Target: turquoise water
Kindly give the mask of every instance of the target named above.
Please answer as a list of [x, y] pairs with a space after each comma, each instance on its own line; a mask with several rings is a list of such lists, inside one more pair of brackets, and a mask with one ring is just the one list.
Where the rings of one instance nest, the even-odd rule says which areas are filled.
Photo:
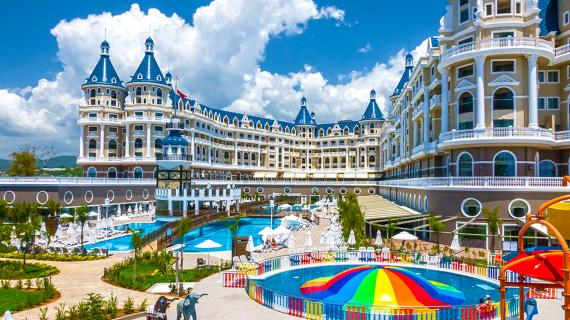
[[[330, 266], [317, 266], [308, 268], [294, 269], [278, 273], [265, 279], [254, 281], [261, 287], [290, 296], [302, 298], [303, 296], [300, 291], [301, 285], [307, 281], [322, 277], [328, 277], [333, 276], [345, 270], [355, 267], [356, 265], [334, 265]], [[404, 266], [403, 268], [420, 275], [427, 279], [450, 285], [463, 292], [466, 298], [464, 305], [477, 305], [480, 298], [490, 295], [492, 301], [499, 301], [499, 296], [498, 285], [491, 282], [484, 281], [470, 276], [437, 270], [410, 267]], [[507, 298], [509, 299], [517, 294], [515, 290], [507, 290]]]
[[[128, 251], [132, 249], [131, 243], [132, 235], [128, 234], [113, 239], [105, 240], [100, 241], [93, 244], [86, 245], [84, 246], [86, 250], [89, 250], [97, 248], [102, 249], [108, 248], [109, 251]], [[140, 231], [143, 236], [151, 232], [160, 228], [160, 227], [168, 222], [167, 220], [157, 220], [152, 223], [133, 223], [117, 226], [113, 228], [116, 230], [122, 230], [126, 231], [129, 227], [130, 228], [136, 231]]]
[[[234, 220], [230, 219], [225, 222], [213, 222], [184, 234], [185, 252], [206, 252], [227, 251], [231, 250], [231, 233], [228, 228], [226, 223], [232, 224]], [[248, 237], [252, 235], [254, 240], [254, 244], [258, 245], [262, 243], [262, 239], [257, 233], [270, 225], [270, 218], [241, 218], [239, 222], [240, 226], [238, 232], [238, 236]], [[196, 245], [208, 239], [216, 242], [222, 245], [222, 247], [210, 249], [201, 249], [195, 248]], [[273, 218], [273, 229], [280, 225], [280, 219]], [[180, 243], [180, 238], [175, 243]]]

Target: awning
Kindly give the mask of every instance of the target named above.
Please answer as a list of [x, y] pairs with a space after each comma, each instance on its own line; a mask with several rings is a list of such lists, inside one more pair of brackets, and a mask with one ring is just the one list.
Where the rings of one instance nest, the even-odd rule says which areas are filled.
[[318, 179], [320, 179], [325, 178], [325, 174], [323, 173], [314, 173], [313, 176], [313, 178]]
[[330, 179], [336, 179], [337, 175], [337, 173], [326, 173], [325, 176], [325, 178]]
[[357, 179], [368, 179], [369, 177], [367, 173], [357, 173], [356, 176]]
[[285, 178], [293, 178], [295, 177], [295, 173], [291, 172], [285, 172], [282, 177]]
[[295, 178], [300, 178], [305, 179], [307, 177], [307, 173], [295, 173]]
[[253, 176], [253, 178], [264, 178], [265, 176], [265, 172], [255, 172]]
[[356, 178], [356, 174], [354, 173], [345, 173], [340, 175], [342, 175], [342, 178], [347, 179], [352, 179]]
[[276, 172], [266, 172], [265, 174], [265, 178], [272, 178], [270, 179], [276, 178], [278, 173]]
[[371, 221], [383, 219], [398, 218], [406, 217], [411, 216], [421, 216], [418, 212], [404, 208], [380, 196], [376, 195], [368, 195], [364, 196], [358, 196], [358, 203], [361, 210], [364, 214], [365, 221]]

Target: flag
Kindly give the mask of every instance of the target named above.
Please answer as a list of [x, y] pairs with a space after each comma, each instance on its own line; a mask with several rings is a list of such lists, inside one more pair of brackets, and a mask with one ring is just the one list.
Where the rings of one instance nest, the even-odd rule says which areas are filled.
[[176, 89], [176, 94], [182, 98], [182, 99], [186, 99], [187, 97], [187, 95], [182, 92], [178, 89]]

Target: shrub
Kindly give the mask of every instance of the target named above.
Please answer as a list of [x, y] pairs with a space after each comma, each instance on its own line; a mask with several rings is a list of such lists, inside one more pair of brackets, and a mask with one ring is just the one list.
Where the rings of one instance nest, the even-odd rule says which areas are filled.
[[124, 301], [123, 308], [125, 314], [132, 314], [134, 311], [134, 302], [132, 298], [130, 297], [126, 297], [128, 298]]
[[138, 308], [139, 313], [140, 312], [144, 312], [148, 306], [148, 300], [145, 298], [141, 303]]

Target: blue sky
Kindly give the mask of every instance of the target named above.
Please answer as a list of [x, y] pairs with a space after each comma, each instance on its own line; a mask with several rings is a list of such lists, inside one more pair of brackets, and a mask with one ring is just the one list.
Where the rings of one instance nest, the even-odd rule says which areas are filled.
[[[389, 1], [381, 0], [347, 0], [343, 1], [319, 0], [315, 2], [321, 6], [335, 6], [346, 11], [345, 22], [337, 26], [334, 22], [319, 20], [310, 22], [302, 34], [294, 36], [281, 35], [271, 40], [266, 50], [265, 59], [260, 65], [266, 70], [283, 74], [300, 70], [308, 63], [324, 74], [331, 82], [339, 81], [339, 75], [344, 75], [356, 70], [367, 70], [378, 61], [384, 61], [403, 48], [413, 48], [427, 36], [437, 34], [439, 18], [444, 14], [446, 0]], [[57, 57], [57, 43], [50, 30], [62, 20], [69, 20], [107, 11], [116, 14], [127, 11], [132, 2], [103, 0], [99, 1], [89, 1], [30, 1], [27, 5], [35, 10], [22, 10], [22, 3], [17, 1], [5, 1], [0, 12], [0, 20], [4, 27], [0, 29], [0, 35], [5, 44], [0, 52], [0, 87], [21, 87], [33, 85], [41, 78], [51, 78], [63, 68]], [[143, 10], [150, 8], [158, 8], [167, 15], [176, 13], [191, 22], [192, 16], [197, 8], [210, 2], [202, 0], [190, 1], [137, 1]], [[372, 48], [363, 54], [356, 51], [360, 48], [364, 48], [368, 43]]]
[[81, 85], [97, 62], [105, 28], [111, 47], [111, 59], [121, 79], [127, 83], [144, 55], [143, 44], [150, 32], [156, 44], [156, 58], [165, 73], [169, 69], [180, 82], [180, 88], [207, 106], [282, 120], [293, 120], [298, 110], [301, 97], [307, 97], [309, 111], [315, 111], [318, 124], [346, 119], [359, 120], [367, 104], [370, 90], [375, 88], [381, 110], [387, 111], [387, 99], [401, 76], [405, 50], [423, 50], [418, 47], [426, 37], [437, 35], [440, 18], [445, 12], [446, 0], [373, 1], [345, 0], [243, 0], [142, 1], [134, 2], [102, 0], [68, 1], [39, 1], [5, 1], [0, 12], [0, 36], [4, 43], [0, 55], [0, 141], [11, 141], [0, 145], [0, 157], [4, 157], [24, 144], [54, 145], [59, 154], [77, 154], [79, 141], [78, 108], [83, 102]]

